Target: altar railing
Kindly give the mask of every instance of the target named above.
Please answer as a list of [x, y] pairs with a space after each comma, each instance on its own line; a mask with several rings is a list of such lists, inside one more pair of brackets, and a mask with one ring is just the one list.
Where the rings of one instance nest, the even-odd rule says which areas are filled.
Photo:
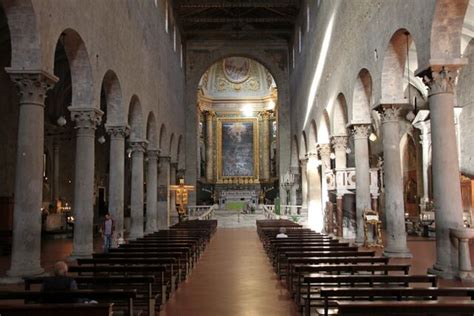
[[188, 218], [191, 219], [201, 219], [199, 220], [206, 219], [210, 219], [209, 215], [211, 218], [214, 212], [218, 207], [218, 206], [219, 205], [215, 204], [213, 205], [200, 205], [188, 206], [187, 208], [188, 214]]
[[283, 219], [281, 218], [290, 219], [296, 221], [298, 221], [303, 218], [307, 216], [307, 208], [300, 205], [280, 205], [280, 214], [275, 214], [275, 205], [263, 205], [264, 214], [265, 218], [270, 219]]

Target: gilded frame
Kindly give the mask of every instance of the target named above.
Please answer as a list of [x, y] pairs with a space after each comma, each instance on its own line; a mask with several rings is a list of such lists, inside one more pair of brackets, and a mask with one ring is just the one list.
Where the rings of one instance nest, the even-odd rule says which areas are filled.
[[[238, 183], [245, 184], [258, 183], [259, 177], [259, 123], [258, 118], [254, 117], [250, 118], [220, 117], [219, 117], [215, 120], [217, 120], [217, 183]], [[252, 123], [253, 129], [253, 164], [254, 172], [253, 176], [222, 176], [222, 122], [238, 123], [236, 122], [247, 123]]]

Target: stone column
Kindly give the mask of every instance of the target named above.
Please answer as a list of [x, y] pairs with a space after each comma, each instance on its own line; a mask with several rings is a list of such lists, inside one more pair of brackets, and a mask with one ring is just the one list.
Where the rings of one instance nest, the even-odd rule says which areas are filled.
[[131, 178], [131, 216], [130, 239], [140, 238], [143, 237], [144, 228], [143, 225], [143, 217], [144, 211], [143, 207], [144, 199], [144, 153], [146, 149], [147, 142], [143, 140], [135, 140], [130, 142], [132, 164], [131, 168], [132, 173]]
[[[346, 169], [347, 165], [347, 157], [346, 153], [348, 141], [348, 136], [333, 136], [332, 141], [335, 153], [335, 162], [336, 170], [341, 169]], [[344, 194], [338, 190], [336, 194], [336, 235], [342, 238], [343, 234], [343, 216]]]
[[[290, 171], [294, 176], [294, 182], [290, 190], [290, 205], [294, 206], [297, 205], [297, 191], [299, 184], [299, 167], [297, 166], [292, 166], [290, 167]], [[291, 211], [291, 214], [297, 214], [300, 212], [299, 211], [296, 207], [292, 207], [290, 211]]]
[[207, 139], [206, 146], [206, 180], [211, 183], [214, 179], [214, 154], [213, 156], [214, 150], [214, 134], [213, 121], [215, 116], [215, 112], [209, 111], [208, 110], [206, 118], [207, 119], [206, 124], [206, 135]]
[[410, 258], [412, 256], [407, 247], [407, 241], [405, 223], [405, 216], [403, 192], [403, 180], [400, 157], [400, 131], [399, 122], [401, 105], [381, 105], [381, 114], [383, 137], [383, 143], [385, 187], [384, 211], [386, 216], [386, 245], [384, 251], [384, 255], [389, 257]]
[[435, 210], [436, 238], [437, 257], [436, 262], [429, 272], [438, 274], [444, 277], [453, 277], [457, 274], [458, 266], [458, 259], [457, 249], [452, 246], [449, 234], [449, 229], [463, 227], [463, 215], [461, 199], [460, 180], [454, 120], [454, 80], [458, 66], [447, 67], [441, 66], [432, 66], [425, 73], [425, 80], [429, 87], [429, 101], [431, 124], [432, 154], [433, 196]]
[[53, 177], [52, 182], [53, 180], [53, 186], [52, 203], [56, 210], [56, 203], [59, 198], [59, 185], [60, 161], [60, 147], [59, 140], [55, 140], [53, 143]]
[[146, 183], [147, 187], [146, 194], [146, 215], [147, 213], [146, 222], [146, 233], [152, 233], [157, 231], [157, 188], [158, 168], [158, 164], [159, 150], [148, 149], [147, 154], [147, 172]]
[[[328, 143], [324, 144], [319, 144], [318, 147], [319, 154], [321, 158], [321, 176], [322, 180], [321, 185], [322, 196], [321, 200], [321, 204], [323, 212], [326, 208], [326, 205], [329, 200], [329, 195], [327, 187], [326, 172], [331, 169], [331, 163], [330, 159], [331, 149], [331, 145]], [[329, 223], [328, 227], [329, 231], [326, 233], [333, 233], [333, 224], [334, 222], [332, 208], [331, 208], [329, 213], [325, 215], [328, 216]]]
[[7, 70], [11, 79], [19, 89], [20, 101], [17, 150], [16, 157], [13, 232], [13, 239], [10, 270], [6, 271], [9, 277], [20, 277], [38, 274], [43, 272], [40, 262], [41, 252], [41, 215], [43, 175], [44, 131], [44, 102], [47, 90], [51, 88], [58, 79], [51, 74], [41, 71], [14, 70], [8, 67]]
[[170, 199], [169, 199], [170, 169], [170, 156], [159, 156], [159, 176], [158, 181], [160, 194], [158, 204], [158, 226], [159, 230], [168, 229], [169, 225], [169, 205]]
[[324, 224], [323, 216], [323, 212], [321, 202], [321, 181], [319, 172], [318, 168], [320, 164], [316, 153], [308, 153], [307, 173], [308, 193], [308, 223], [311, 229], [313, 229], [318, 232], [322, 232]]
[[115, 126], [107, 125], [106, 130], [110, 137], [109, 172], [109, 200], [108, 211], [115, 222], [115, 231], [123, 237], [124, 231], [124, 191], [125, 147], [125, 137], [127, 137], [129, 132], [129, 126]]
[[429, 201], [429, 181], [428, 177], [429, 165], [430, 161], [429, 160], [429, 151], [431, 143], [431, 139], [430, 122], [428, 121], [423, 121], [415, 124], [414, 126], [419, 129], [420, 129], [421, 133], [420, 137], [422, 148], [422, 168], [423, 190], [423, 195], [420, 202], [420, 207], [422, 211], [426, 211], [426, 206]]
[[352, 126], [352, 132], [354, 139], [355, 169], [356, 167], [356, 243], [362, 244], [364, 241], [364, 228], [363, 213], [365, 209], [371, 207], [370, 186], [369, 163], [368, 137], [370, 129], [370, 124], [357, 124]]
[[[175, 185], [176, 183], [178, 164], [177, 162], [176, 162], [170, 164], [170, 185]], [[173, 216], [177, 216], [176, 203], [176, 196], [175, 192], [170, 192], [170, 217]]]
[[72, 258], [89, 257], [93, 252], [93, 224], [94, 212], [93, 208], [94, 202], [94, 187], [95, 153], [95, 131], [98, 124], [100, 123], [103, 112], [97, 108], [91, 107], [80, 107], [70, 106], [71, 118], [76, 124], [76, 148], [74, 190], [73, 214], [75, 219]]
[[300, 159], [301, 173], [301, 182], [302, 188], [301, 186], [302, 192], [302, 207], [307, 209], [308, 205], [308, 191], [307, 172], [307, 166], [308, 158], [302, 158], [304, 159]]
[[[265, 111], [260, 113], [262, 121], [262, 147], [263, 145], [262, 152], [262, 170], [263, 172], [262, 177], [265, 181], [270, 179], [270, 167], [271, 169], [270, 162], [270, 137], [269, 120], [271, 116], [271, 112]], [[283, 197], [281, 197], [281, 198], [283, 202]]]

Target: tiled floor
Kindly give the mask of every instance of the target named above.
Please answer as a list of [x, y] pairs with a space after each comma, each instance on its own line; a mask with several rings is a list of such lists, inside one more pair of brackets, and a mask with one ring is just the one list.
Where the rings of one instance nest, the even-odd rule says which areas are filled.
[[[247, 228], [231, 229], [219, 228], [188, 280], [180, 286], [178, 290], [163, 308], [159, 316], [221, 316], [283, 315], [287, 316], [298, 315], [295, 305], [289, 298], [286, 290], [275, 275], [259, 241], [255, 228]], [[392, 259], [393, 263], [410, 263], [412, 274], [425, 273], [435, 260], [435, 240], [409, 237], [409, 247], [414, 256], [414, 259]], [[64, 260], [70, 254], [72, 245], [70, 240], [47, 240], [43, 242], [42, 264], [45, 269], [50, 271], [54, 262], [58, 260]], [[474, 286], [474, 282], [465, 282], [446, 280], [441, 280], [440, 285]], [[3, 256], [0, 260], [0, 277], [4, 275], [9, 266], [9, 257]], [[20, 285], [0, 285], [0, 290], [9, 289], [22, 289]], [[95, 243], [96, 250], [100, 251], [102, 241], [98, 238]], [[471, 246], [471, 256], [474, 263], [474, 246]]]

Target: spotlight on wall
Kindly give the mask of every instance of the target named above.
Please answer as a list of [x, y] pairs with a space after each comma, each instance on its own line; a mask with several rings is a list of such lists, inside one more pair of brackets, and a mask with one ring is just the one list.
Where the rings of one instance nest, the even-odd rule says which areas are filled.
[[104, 136], [100, 136], [98, 139], [98, 141], [100, 144], [104, 144], [106, 141], [105, 137]]
[[378, 139], [377, 138], [376, 134], [372, 132], [369, 136], [369, 140], [373, 142], [374, 142]]
[[246, 117], [251, 117], [253, 114], [253, 110], [251, 105], [249, 104], [245, 104], [241, 109], [242, 115]]
[[333, 160], [337, 157], [336, 156], [332, 151], [330, 154], [330, 159]]
[[58, 126], [62, 127], [62, 126], [66, 125], [67, 121], [64, 116], [61, 115], [57, 120], [57, 122]]
[[275, 108], [275, 102], [272, 100], [270, 100], [268, 104], [268, 110], [274, 110]]
[[348, 147], [346, 150], [346, 153], [349, 154], [353, 151]]

